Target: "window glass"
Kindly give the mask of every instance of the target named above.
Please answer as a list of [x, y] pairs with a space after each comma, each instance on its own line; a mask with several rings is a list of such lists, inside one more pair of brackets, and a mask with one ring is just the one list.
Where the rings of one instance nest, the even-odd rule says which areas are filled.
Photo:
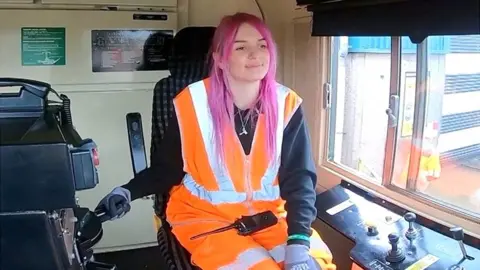
[[417, 45], [411, 42], [410, 37], [402, 37], [400, 42], [401, 52], [400, 56], [399, 75], [398, 83], [399, 87], [398, 96], [399, 94], [399, 108], [398, 117], [399, 119], [396, 133], [396, 143], [394, 146], [395, 151], [394, 158], [394, 164], [392, 176], [392, 184], [402, 188], [406, 188], [410, 157], [410, 153], [412, 146], [412, 140], [414, 120], [416, 89], [417, 80], [416, 76], [417, 58]]
[[[391, 175], [391, 183], [395, 186], [424, 194], [435, 200], [461, 208], [474, 214], [480, 214], [480, 35], [464, 35], [460, 36], [431, 36], [419, 47], [426, 48], [426, 58], [422, 49], [417, 52], [417, 45], [413, 44], [408, 37], [400, 37], [401, 57], [391, 59], [391, 37], [332, 37], [331, 86], [331, 105], [329, 113], [328, 160], [364, 178], [378, 183], [382, 181], [385, 167]], [[392, 94], [398, 97], [398, 120], [393, 133], [386, 112]], [[384, 162], [387, 154], [393, 151], [393, 168], [389, 168], [389, 163]], [[397, 77], [397, 71], [391, 72], [391, 61], [399, 68]], [[391, 84], [398, 87], [391, 89]]]
[[417, 191], [425, 193], [435, 198], [475, 213], [480, 214], [480, 35], [464, 35], [460, 36], [433, 36], [428, 38], [428, 73], [429, 77], [426, 95], [427, 102], [425, 112], [424, 133], [422, 143], [422, 152], [416, 186]]
[[375, 182], [381, 182], [383, 172], [388, 120], [386, 110], [389, 106], [390, 87], [391, 51], [391, 37], [333, 37], [332, 42], [331, 93], [331, 104], [329, 124], [329, 139], [328, 159], [337, 164]]

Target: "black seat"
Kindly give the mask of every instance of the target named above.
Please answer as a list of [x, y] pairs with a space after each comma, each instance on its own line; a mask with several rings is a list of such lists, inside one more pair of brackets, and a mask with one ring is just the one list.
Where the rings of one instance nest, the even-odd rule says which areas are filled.
[[[173, 108], [173, 99], [178, 92], [190, 84], [203, 79], [208, 75], [208, 66], [209, 50], [215, 27], [188, 27], [179, 31], [173, 40], [172, 53], [169, 63], [170, 76], [159, 81], [156, 85], [154, 91], [152, 118], [151, 156], [155, 154], [168, 127], [168, 121], [172, 114]], [[190, 255], [179, 243], [171, 231], [171, 227], [166, 220], [166, 205], [168, 201], [168, 194], [157, 194], [155, 197], [155, 214], [162, 220], [162, 225], [157, 234], [158, 243], [169, 269], [182, 270], [200, 269], [191, 265], [190, 260]]]

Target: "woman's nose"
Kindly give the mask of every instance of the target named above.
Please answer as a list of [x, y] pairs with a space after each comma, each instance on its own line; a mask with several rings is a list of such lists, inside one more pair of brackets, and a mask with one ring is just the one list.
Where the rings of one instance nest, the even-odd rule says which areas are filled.
[[258, 56], [259, 50], [255, 48], [249, 50], [248, 58], [251, 59], [256, 59]]

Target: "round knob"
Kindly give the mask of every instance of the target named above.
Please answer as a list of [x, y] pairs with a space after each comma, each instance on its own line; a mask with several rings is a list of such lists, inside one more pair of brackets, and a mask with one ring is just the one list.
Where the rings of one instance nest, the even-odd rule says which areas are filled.
[[377, 230], [376, 226], [368, 226], [367, 229], [367, 235], [371, 236], [375, 236], [378, 235], [378, 228]]
[[392, 244], [394, 244], [398, 243], [399, 239], [399, 236], [397, 234], [393, 233], [392, 233], [388, 235], [389, 242]]
[[408, 222], [414, 222], [416, 220], [416, 216], [415, 214], [411, 212], [407, 212], [404, 216], [404, 219]]
[[464, 239], [464, 233], [462, 228], [460, 227], [453, 227], [455, 228], [451, 228], [450, 231], [452, 234], [452, 238], [458, 241], [463, 241]]

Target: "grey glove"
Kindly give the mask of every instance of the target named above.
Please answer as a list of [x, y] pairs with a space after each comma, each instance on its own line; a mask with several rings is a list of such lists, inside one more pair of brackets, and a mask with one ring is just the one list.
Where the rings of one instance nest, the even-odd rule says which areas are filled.
[[95, 212], [105, 212], [105, 216], [106, 216], [108, 220], [114, 220], [123, 216], [130, 211], [131, 207], [130, 208], [131, 196], [130, 191], [122, 187], [116, 187], [108, 194], [101, 200], [96, 208]]
[[320, 270], [322, 269], [318, 262], [311, 257], [309, 253], [309, 247], [304, 245], [298, 244], [292, 244], [286, 246], [286, 251], [284, 265], [284, 270]]

